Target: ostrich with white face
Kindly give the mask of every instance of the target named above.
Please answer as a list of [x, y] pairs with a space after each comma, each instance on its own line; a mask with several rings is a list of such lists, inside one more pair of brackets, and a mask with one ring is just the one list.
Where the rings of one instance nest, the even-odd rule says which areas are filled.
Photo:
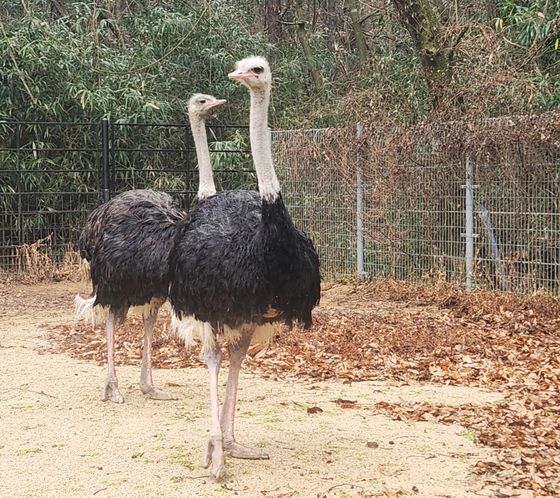
[[[141, 391], [148, 397], [159, 400], [177, 399], [174, 395], [155, 386], [152, 377], [152, 336], [159, 309], [168, 297], [170, 281], [170, 256], [179, 224], [188, 215], [178, 207], [170, 194], [150, 190], [136, 189], [119, 194], [90, 213], [78, 241], [78, 246], [93, 287], [92, 297], [85, 299], [76, 295], [75, 304], [77, 314], [95, 321], [106, 319], [108, 370], [102, 399], [122, 403], [124, 399], [119, 389], [114, 359], [114, 333], [119, 323], [124, 323], [130, 307], [139, 307], [144, 320], [144, 338], [140, 385]], [[202, 140], [206, 140], [204, 125], [214, 108], [226, 102], [207, 95], [197, 94], [190, 99], [188, 109], [191, 126], [204, 130]], [[216, 191], [206, 180], [199, 194], [201, 200]], [[208, 146], [204, 141], [204, 148], [200, 143], [196, 146], [205, 149], [208, 156]]]
[[[210, 196], [191, 211], [179, 230], [171, 259], [172, 280], [169, 292], [174, 314], [173, 325], [189, 345], [195, 339], [202, 341], [202, 355], [206, 360], [210, 375], [211, 426], [205, 461], [217, 479], [225, 475], [224, 452], [235, 458], [264, 459], [269, 457], [262, 449], [247, 447], [237, 442], [234, 433], [234, 423], [240, 367], [250, 344], [269, 340], [277, 329], [276, 324], [300, 322], [306, 327], [312, 326], [311, 310], [319, 303], [320, 291], [319, 259], [311, 241], [305, 233], [295, 227], [284, 204], [272, 160], [270, 134], [268, 128], [268, 111], [271, 88], [271, 70], [263, 57], [249, 57], [238, 62], [235, 70], [228, 77], [244, 84], [250, 91], [250, 140], [258, 182], [258, 191], [229, 191]], [[223, 355], [219, 342], [227, 345], [231, 357], [223, 409], [220, 417], [218, 395], [218, 375]]]

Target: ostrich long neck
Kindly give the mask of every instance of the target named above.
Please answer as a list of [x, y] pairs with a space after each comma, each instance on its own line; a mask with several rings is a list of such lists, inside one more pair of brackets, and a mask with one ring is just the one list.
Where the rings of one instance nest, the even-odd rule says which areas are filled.
[[216, 190], [214, 182], [209, 150], [207, 141], [207, 137], [204, 119], [197, 116], [189, 116], [198, 162], [199, 172], [199, 185], [197, 197], [200, 200], [215, 194]]
[[253, 158], [258, 179], [259, 191], [263, 200], [270, 202], [274, 201], [279, 196], [280, 190], [280, 185], [273, 166], [270, 135], [268, 127], [268, 109], [270, 97], [270, 87], [264, 90], [258, 91], [251, 91], [250, 124], [250, 139]]

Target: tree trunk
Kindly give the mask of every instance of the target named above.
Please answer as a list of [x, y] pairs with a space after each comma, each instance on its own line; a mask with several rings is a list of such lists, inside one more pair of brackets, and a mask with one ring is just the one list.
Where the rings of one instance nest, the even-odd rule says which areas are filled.
[[280, 17], [282, 13], [282, 0], [265, 0], [265, 28], [271, 41], [279, 41], [282, 37], [283, 34], [282, 29], [282, 25]]
[[452, 76], [451, 51], [448, 47], [442, 45], [443, 35], [440, 21], [428, 0], [392, 0], [398, 12], [401, 21], [413, 39], [426, 79], [431, 94], [433, 107], [437, 107]]
[[356, 46], [357, 46], [360, 64], [362, 66], [366, 64], [367, 60], [367, 48], [363, 31], [361, 25], [360, 20], [359, 5], [358, 0], [346, 0], [347, 7], [349, 8], [352, 25], [356, 41]]
[[337, 29], [339, 25], [340, 21], [338, 14], [337, 5], [337, 0], [327, 0], [323, 2], [323, 12], [324, 22], [329, 31], [329, 35], [332, 37], [334, 33]]
[[306, 62], [314, 84], [315, 89], [317, 93], [322, 94], [324, 84], [322, 76], [313, 55], [309, 40], [308, 33], [306, 29], [306, 23], [303, 10], [299, 1], [294, 2], [294, 10], [296, 17], [296, 36], [302, 48]]

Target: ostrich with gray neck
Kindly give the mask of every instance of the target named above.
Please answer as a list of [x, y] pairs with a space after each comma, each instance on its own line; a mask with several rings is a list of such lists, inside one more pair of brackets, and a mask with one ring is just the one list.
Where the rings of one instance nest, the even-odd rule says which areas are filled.
[[[170, 255], [179, 222], [186, 217], [186, 213], [180, 209], [169, 194], [150, 190], [136, 189], [119, 194], [90, 213], [78, 241], [78, 247], [93, 287], [92, 297], [85, 299], [77, 295], [75, 299], [76, 314], [96, 322], [105, 320], [106, 328], [108, 370], [102, 400], [123, 403], [124, 399], [118, 387], [114, 356], [115, 352], [115, 328], [124, 322], [131, 306], [140, 308], [144, 323], [143, 353], [140, 380], [140, 390], [151, 399], [164, 400], [177, 399], [174, 395], [156, 387], [152, 375], [152, 336], [159, 309], [167, 298], [170, 280], [169, 265]], [[210, 116], [213, 108], [226, 102], [210, 96], [197, 94], [190, 99], [188, 109], [191, 126], [204, 129], [205, 120]], [[200, 198], [204, 198], [212, 193], [213, 183], [201, 182]], [[196, 146], [202, 150], [201, 160], [205, 162], [204, 147], [208, 155], [208, 148], [205, 142]]]
[[[273, 164], [267, 118], [271, 87], [271, 73], [267, 61], [260, 57], [251, 57], [238, 62], [230, 78], [241, 82], [249, 89], [251, 101], [250, 114], [250, 138], [259, 191], [228, 191], [211, 196], [191, 211], [179, 230], [173, 251], [171, 265], [174, 276], [169, 290], [173, 310], [173, 326], [188, 345], [198, 338], [202, 343], [202, 354], [207, 363], [210, 376], [210, 402], [211, 420], [210, 435], [204, 462], [218, 480], [225, 475], [224, 453], [236, 458], [265, 459], [269, 456], [262, 450], [245, 446], [235, 441], [234, 428], [239, 372], [250, 343], [269, 341], [278, 329], [277, 324], [300, 322], [306, 327], [311, 327], [311, 310], [318, 303], [320, 294], [319, 259], [311, 241], [305, 233], [295, 227], [284, 204]], [[218, 395], [218, 375], [223, 356], [220, 341], [229, 349], [230, 363], [223, 409], [220, 417]]]
[[195, 94], [190, 98], [188, 106], [188, 113], [191, 130], [195, 146], [199, 171], [199, 184], [197, 196], [197, 200], [200, 201], [217, 193], [214, 182], [209, 149], [207, 141], [206, 125], [206, 121], [209, 117], [212, 109], [217, 106], [224, 104], [227, 100], [217, 99], [213, 96], [201, 94]]

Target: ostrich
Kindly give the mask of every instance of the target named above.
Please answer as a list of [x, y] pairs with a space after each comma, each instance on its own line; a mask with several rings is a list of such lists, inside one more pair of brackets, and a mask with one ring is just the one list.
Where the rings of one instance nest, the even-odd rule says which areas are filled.
[[[143, 354], [140, 381], [140, 390], [152, 399], [163, 400], [177, 399], [174, 395], [158, 388], [153, 384], [151, 354], [152, 336], [159, 309], [167, 298], [169, 286], [169, 259], [178, 224], [187, 215], [176, 204], [172, 197], [167, 193], [138, 189], [122, 193], [97, 208], [89, 215], [78, 242], [80, 254], [89, 269], [93, 288], [92, 298], [84, 299], [77, 295], [75, 301], [77, 314], [97, 320], [106, 316], [108, 371], [102, 399], [120, 403], [125, 400], [119, 390], [114, 361], [114, 332], [117, 325], [124, 322], [130, 307], [141, 307], [144, 325]], [[197, 135], [204, 140], [204, 145], [199, 140], [194, 144], [202, 161], [209, 161], [205, 130], [205, 121], [210, 115], [213, 108], [226, 102], [208, 95], [196, 94], [189, 100], [188, 111], [191, 126], [199, 131]], [[204, 175], [200, 183], [198, 198], [202, 199], [215, 192], [212, 176]]]
[[213, 96], [201, 94], [195, 94], [190, 98], [188, 106], [188, 113], [192, 135], [194, 140], [199, 170], [199, 184], [197, 198], [199, 202], [216, 193], [212, 170], [209, 150], [207, 141], [206, 126], [206, 121], [210, 115], [213, 108], [223, 104], [227, 101], [222, 99], [217, 99]]
[[[283, 202], [272, 160], [270, 137], [266, 123], [271, 87], [271, 73], [267, 61], [260, 57], [249, 57], [238, 62], [235, 71], [228, 76], [243, 83], [249, 89], [251, 99], [250, 122], [250, 140], [260, 191], [231, 191], [211, 196], [190, 212], [189, 218], [181, 223], [172, 255], [171, 267], [174, 273], [170, 288], [170, 297], [173, 309], [173, 326], [188, 345], [197, 337], [202, 343], [202, 355], [206, 360], [210, 376], [210, 395], [211, 429], [204, 463], [218, 480], [225, 475], [224, 452], [235, 458], [268, 459], [264, 451], [240, 445], [234, 437], [234, 423], [240, 367], [250, 344], [271, 339], [276, 324], [300, 322], [307, 328], [311, 326], [311, 310], [319, 302], [320, 290], [319, 260], [311, 240], [294, 225]], [[216, 339], [226, 342], [230, 356], [230, 365], [223, 408], [220, 418], [218, 396], [218, 376], [223, 354]]]

